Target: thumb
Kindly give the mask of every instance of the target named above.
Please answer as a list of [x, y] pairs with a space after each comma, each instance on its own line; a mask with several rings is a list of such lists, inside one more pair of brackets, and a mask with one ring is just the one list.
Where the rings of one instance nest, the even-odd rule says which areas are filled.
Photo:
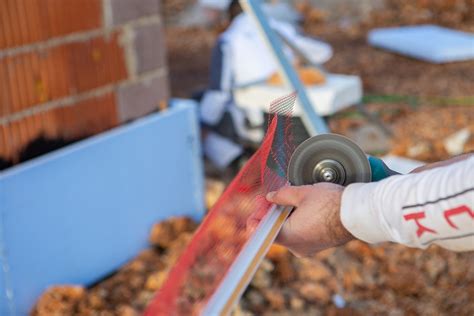
[[301, 202], [306, 191], [306, 186], [287, 186], [273, 192], [269, 192], [266, 197], [268, 201], [279, 205], [288, 206], [298, 206]]

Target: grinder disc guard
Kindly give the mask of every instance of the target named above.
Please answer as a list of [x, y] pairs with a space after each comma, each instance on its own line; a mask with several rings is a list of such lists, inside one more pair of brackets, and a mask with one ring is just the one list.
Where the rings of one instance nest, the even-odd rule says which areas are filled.
[[371, 169], [366, 155], [356, 144], [349, 139], [343, 136], [335, 134], [322, 134], [308, 139], [299, 145], [291, 157], [288, 168], [288, 178], [292, 185], [306, 185], [321, 182], [331, 182], [345, 186], [351, 183], [358, 182], [370, 182], [371, 178]]

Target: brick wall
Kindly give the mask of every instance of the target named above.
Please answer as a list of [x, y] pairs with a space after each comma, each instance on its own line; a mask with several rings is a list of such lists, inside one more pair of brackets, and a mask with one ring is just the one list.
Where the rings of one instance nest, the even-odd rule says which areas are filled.
[[0, 0], [0, 158], [16, 161], [19, 153], [32, 140], [38, 137], [72, 139], [88, 136], [149, 113], [164, 105], [168, 97], [168, 83], [162, 21], [160, 17], [160, 0]]

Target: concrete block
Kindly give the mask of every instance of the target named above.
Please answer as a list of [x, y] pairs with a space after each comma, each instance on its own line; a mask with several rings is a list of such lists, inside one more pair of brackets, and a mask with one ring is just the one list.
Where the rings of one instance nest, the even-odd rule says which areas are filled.
[[135, 30], [135, 41], [134, 45], [135, 49], [135, 54], [137, 61], [137, 72], [141, 73], [155, 69], [165, 65], [166, 61], [166, 52], [165, 41], [162, 26], [160, 23], [137, 27]]
[[112, 20], [114, 25], [122, 24], [126, 22], [146, 16], [154, 15], [159, 13], [160, 7], [160, 0], [110, 0], [112, 13]]
[[143, 81], [138, 83], [124, 86], [120, 88], [117, 94], [118, 102], [118, 112], [120, 121], [123, 122], [140, 117], [157, 109], [160, 102], [168, 100], [169, 88], [167, 77], [164, 73], [163, 75], [152, 79]]

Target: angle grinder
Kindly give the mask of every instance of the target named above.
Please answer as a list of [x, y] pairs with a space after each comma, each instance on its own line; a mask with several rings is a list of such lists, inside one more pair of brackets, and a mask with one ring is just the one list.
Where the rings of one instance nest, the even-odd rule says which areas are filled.
[[336, 134], [322, 134], [310, 138], [301, 143], [296, 149], [291, 157], [288, 168], [288, 179], [293, 186], [305, 185], [323, 182], [329, 182], [345, 186], [352, 183], [359, 182], [370, 182], [377, 181], [398, 173], [388, 168], [381, 159], [366, 155], [359, 146], [349, 139], [343, 136]]

